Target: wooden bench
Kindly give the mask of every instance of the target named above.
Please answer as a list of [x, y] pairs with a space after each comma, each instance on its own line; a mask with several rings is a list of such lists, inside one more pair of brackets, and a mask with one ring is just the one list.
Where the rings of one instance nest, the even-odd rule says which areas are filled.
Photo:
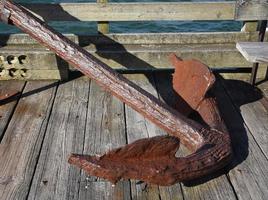
[[268, 63], [268, 42], [238, 42], [236, 45], [236, 47], [239, 51], [244, 57], [247, 61], [254, 63]]
[[[268, 63], [268, 42], [263, 42], [266, 31], [268, 15], [268, 0], [246, 0], [248, 1], [241, 0], [237, 0], [236, 4], [236, 8], [235, 19], [245, 21], [252, 21], [257, 20], [259, 21], [257, 30], [258, 29], [259, 33], [258, 42], [237, 42], [236, 47], [239, 51], [245, 58], [248, 61], [253, 63], [251, 74], [250, 83], [253, 85], [255, 85], [258, 68], [260, 63]], [[266, 80], [268, 77], [268, 73], [266, 74]], [[267, 67], [267, 73], [268, 69]]]

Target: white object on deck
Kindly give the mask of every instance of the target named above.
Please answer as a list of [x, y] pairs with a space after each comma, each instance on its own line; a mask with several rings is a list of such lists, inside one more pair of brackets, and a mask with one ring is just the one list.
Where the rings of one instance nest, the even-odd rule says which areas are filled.
[[248, 61], [254, 63], [268, 63], [268, 42], [240, 42], [236, 44], [236, 47], [239, 51], [245, 58]]

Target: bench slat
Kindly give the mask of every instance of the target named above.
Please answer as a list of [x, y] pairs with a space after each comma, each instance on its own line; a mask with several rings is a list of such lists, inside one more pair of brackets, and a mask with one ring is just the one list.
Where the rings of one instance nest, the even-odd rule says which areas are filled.
[[268, 63], [268, 42], [240, 42], [236, 44], [236, 47], [239, 51], [245, 58], [248, 61], [254, 63]]

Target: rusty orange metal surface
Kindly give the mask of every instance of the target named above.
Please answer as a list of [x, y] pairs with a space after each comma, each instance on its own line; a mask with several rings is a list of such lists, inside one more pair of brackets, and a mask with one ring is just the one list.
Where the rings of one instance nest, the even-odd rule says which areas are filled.
[[[230, 138], [228, 132], [223, 128], [224, 126], [216, 106], [216, 102], [211, 98], [206, 98], [205, 94], [214, 82], [214, 76], [205, 65], [197, 61], [183, 61], [179, 59], [173, 58], [176, 70], [174, 76], [174, 89], [190, 106], [194, 110], [199, 113], [207, 125], [189, 119], [186, 115], [175, 110], [133, 83], [100, 61], [85, 50], [54, 30], [46, 24], [19, 5], [7, 0], [2, 6], [1, 13], [8, 13], [8, 22], [19, 28], [49, 48], [62, 58], [71, 64], [106, 90], [167, 132], [170, 136], [159, 137], [148, 139], [142, 139], [126, 146], [114, 150], [102, 156], [78, 155], [71, 155], [68, 162], [85, 170], [88, 174], [101, 177], [109, 180], [114, 183], [121, 179], [126, 179], [130, 178], [142, 180], [146, 182], [161, 185], [170, 185], [179, 181], [183, 181], [195, 179], [213, 172], [225, 166], [231, 160], [232, 152]], [[193, 153], [186, 157], [181, 157], [177, 158], [174, 153], [179, 146], [179, 141]], [[187, 66], [194, 69], [186, 70]], [[181, 71], [181, 67], [187, 71]], [[190, 91], [194, 90], [194, 94]]]
[[215, 98], [206, 96], [208, 91], [213, 85], [215, 81], [215, 77], [207, 66], [196, 60], [188, 60], [184, 61], [173, 54], [170, 57], [175, 69], [173, 76], [173, 88], [181, 98], [177, 103], [178, 106], [188, 104], [188, 109], [182, 109], [186, 116], [195, 111], [200, 115], [204, 123], [216, 132], [204, 132], [204, 139], [203, 143], [197, 150], [193, 150], [191, 145], [187, 146], [190, 150], [195, 151], [192, 155], [182, 158], [177, 158], [175, 155], [180, 145], [180, 138], [171, 136], [159, 136], [151, 138], [141, 139], [125, 146], [111, 151], [102, 156], [76, 155], [72, 155], [69, 159], [69, 163], [73, 164], [80, 168], [84, 169], [88, 174], [105, 178], [114, 183], [123, 178], [129, 178], [142, 180], [147, 182], [165, 186], [174, 184], [179, 181], [187, 181], [201, 177], [214, 171], [221, 168], [231, 160], [232, 153], [229, 135], [226, 130], [224, 123], [220, 115]]

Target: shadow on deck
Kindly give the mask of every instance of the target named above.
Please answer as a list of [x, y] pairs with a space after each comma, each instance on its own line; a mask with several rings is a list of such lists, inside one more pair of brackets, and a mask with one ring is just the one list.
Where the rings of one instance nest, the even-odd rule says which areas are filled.
[[[268, 195], [268, 167], [268, 144], [267, 134], [268, 126], [267, 94], [268, 84], [264, 83], [259, 88], [253, 88], [246, 82], [241, 80], [227, 79], [218, 76], [215, 92], [223, 118], [231, 134], [233, 147], [235, 156], [232, 163], [221, 171], [208, 177], [187, 183], [179, 183], [170, 187], [160, 187], [153, 185], [145, 186], [139, 182], [126, 180], [120, 182], [114, 187], [104, 180], [86, 176], [83, 172], [67, 164], [67, 159], [70, 153], [101, 154], [108, 150], [145, 137], [151, 137], [165, 133], [131, 109], [101, 89], [94, 83], [76, 73], [69, 82], [33, 81], [24, 82], [14, 81], [0, 82], [0, 136], [1, 140], [0, 149], [0, 199], [139, 199], [241, 199], [254, 198], [267, 199]], [[130, 74], [126, 76], [151, 93], [166, 101], [169, 105], [174, 106], [177, 99], [172, 88], [169, 73], [149, 73], [145, 75], [141, 74]], [[182, 154], [186, 151], [181, 148]]]

